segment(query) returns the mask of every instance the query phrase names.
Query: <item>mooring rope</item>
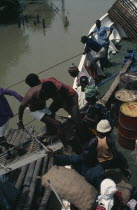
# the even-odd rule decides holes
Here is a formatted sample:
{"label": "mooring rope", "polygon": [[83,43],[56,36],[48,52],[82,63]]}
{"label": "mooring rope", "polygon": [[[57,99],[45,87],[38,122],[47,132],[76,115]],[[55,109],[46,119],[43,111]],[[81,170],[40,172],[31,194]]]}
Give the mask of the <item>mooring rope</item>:
{"label": "mooring rope", "polygon": [[[53,68],[58,66],[59,65],[63,64],[64,63],[77,57],[83,54],[81,53],[80,53],[76,55],[67,59],[56,64],[50,67],[48,67],[48,68],[37,73],[38,75],[44,72],[48,71]],[[25,81],[26,80],[22,80],[18,82],[6,88],[8,89],[17,85]]]}

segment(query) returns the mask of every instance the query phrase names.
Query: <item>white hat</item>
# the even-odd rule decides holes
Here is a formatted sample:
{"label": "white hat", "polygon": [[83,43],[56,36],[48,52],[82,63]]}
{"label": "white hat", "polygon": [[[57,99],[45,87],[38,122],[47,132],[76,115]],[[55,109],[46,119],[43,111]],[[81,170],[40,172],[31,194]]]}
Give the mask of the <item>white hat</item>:
{"label": "white hat", "polygon": [[110,131],[111,129],[111,128],[110,124],[108,120],[101,120],[97,125],[97,131],[102,132],[100,133],[105,133]]}

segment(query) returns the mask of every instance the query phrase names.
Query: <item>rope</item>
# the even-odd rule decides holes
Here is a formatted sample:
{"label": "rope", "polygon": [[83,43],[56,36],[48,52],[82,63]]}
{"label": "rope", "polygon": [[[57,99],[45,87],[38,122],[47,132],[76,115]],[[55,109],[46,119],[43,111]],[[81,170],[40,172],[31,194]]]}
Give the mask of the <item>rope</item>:
{"label": "rope", "polygon": [[[38,75],[44,72],[48,71],[53,68],[58,66],[59,65],[63,64],[64,63],[77,57],[81,55],[83,53],[80,53],[76,55],[63,61],[61,61],[61,62],[54,65],[44,70],[37,73]],[[6,88],[8,89],[17,85],[25,81],[26,80],[22,80],[18,82]]]}
{"label": "rope", "polygon": [[97,87],[98,87],[104,84],[108,81],[109,81],[119,74],[119,72],[116,73],[104,81],[97,85]]}

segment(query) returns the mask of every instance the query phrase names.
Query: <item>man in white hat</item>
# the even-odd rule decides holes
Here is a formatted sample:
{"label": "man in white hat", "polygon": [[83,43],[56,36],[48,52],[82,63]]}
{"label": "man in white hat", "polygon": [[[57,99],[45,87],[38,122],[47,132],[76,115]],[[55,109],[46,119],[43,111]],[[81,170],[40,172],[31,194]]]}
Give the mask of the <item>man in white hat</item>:
{"label": "man in white hat", "polygon": [[97,137],[91,142],[90,146],[95,146],[98,152],[98,159],[104,169],[120,168],[123,172],[125,176],[129,176],[130,175],[128,170],[128,164],[126,159],[121,152],[120,152],[116,149],[115,142],[112,138],[110,134],[112,130],[112,129],[108,120],[104,119],[105,120],[101,120],[97,125],[97,129],[96,127],[97,133]]}

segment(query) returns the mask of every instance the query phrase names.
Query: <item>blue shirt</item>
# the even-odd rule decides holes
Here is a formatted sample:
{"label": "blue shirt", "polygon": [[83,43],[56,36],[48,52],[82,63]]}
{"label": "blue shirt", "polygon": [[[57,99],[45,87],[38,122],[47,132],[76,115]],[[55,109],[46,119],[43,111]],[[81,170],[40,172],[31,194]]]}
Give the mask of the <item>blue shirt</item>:
{"label": "blue shirt", "polygon": [[4,125],[12,116],[13,118],[13,113],[7,100],[4,95],[14,96],[15,98],[21,102],[23,98],[22,96],[21,96],[16,92],[12,90],[1,88],[0,89],[0,127]]}
{"label": "blue shirt", "polygon": [[110,123],[110,124],[113,128],[114,124],[114,123],[111,116],[105,106],[101,105],[103,104],[94,103],[94,104],[89,105],[89,107],[87,111],[87,114],[89,118],[94,119],[95,115],[95,112],[98,116],[98,122],[103,119],[107,119]]}
{"label": "blue shirt", "polygon": [[104,174],[104,170],[100,163],[93,167],[88,164],[87,164],[83,161],[82,160],[80,156],[72,155],[55,155],[55,162],[53,162],[57,165],[65,166],[66,165],[73,165],[76,171],[80,174],[85,177],[86,181],[90,183],[92,185],[97,189],[99,190],[101,182],[102,182],[105,176]]}
{"label": "blue shirt", "polygon": [[102,45],[102,46],[108,44],[109,44],[109,39],[107,37],[107,31],[110,31],[110,27],[102,26],[99,28],[96,27],[93,31],[93,33],[97,33],[98,37],[98,43]]}
{"label": "blue shirt", "polygon": [[88,38],[86,45],[85,51],[86,50],[90,49],[89,48],[96,52],[99,52],[102,47],[100,44],[91,38]]}

